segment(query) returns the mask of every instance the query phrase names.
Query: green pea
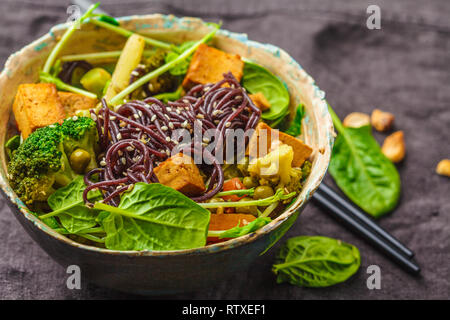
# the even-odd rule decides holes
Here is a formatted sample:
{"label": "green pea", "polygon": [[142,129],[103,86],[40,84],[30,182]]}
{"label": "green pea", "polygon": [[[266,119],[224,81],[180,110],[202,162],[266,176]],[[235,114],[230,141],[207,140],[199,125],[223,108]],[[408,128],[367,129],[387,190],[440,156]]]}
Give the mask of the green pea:
{"label": "green pea", "polygon": [[[236,210],[239,213],[247,213],[256,216],[258,215],[257,208],[256,206],[245,206],[243,207],[237,207]],[[241,199],[240,198],[239,202],[251,201],[254,199],[247,197],[245,197]]]}
{"label": "green pea", "polygon": [[256,187],[254,193],[253,198],[257,200],[260,199],[262,199],[270,197],[274,195],[274,191],[273,191],[272,187],[265,185],[264,186],[260,186]]}
{"label": "green pea", "polygon": [[248,189],[255,187],[259,186],[258,185],[257,183],[252,177],[248,176],[243,178],[243,182],[244,186]]}
{"label": "green pea", "polygon": [[70,156],[69,160],[71,166],[74,171],[80,174],[84,173],[84,172],[91,160],[91,156],[86,150],[79,148],[75,150],[74,150]]}

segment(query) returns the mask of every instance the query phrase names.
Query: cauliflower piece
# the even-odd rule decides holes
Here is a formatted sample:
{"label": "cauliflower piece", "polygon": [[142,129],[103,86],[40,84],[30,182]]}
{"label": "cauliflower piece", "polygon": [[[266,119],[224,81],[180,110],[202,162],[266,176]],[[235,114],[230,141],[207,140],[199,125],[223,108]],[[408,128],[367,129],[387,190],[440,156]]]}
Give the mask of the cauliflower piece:
{"label": "cauliflower piece", "polygon": [[290,181],[290,175],[294,153],[293,149],[291,146],[284,144],[280,144],[277,149],[274,150],[262,157],[256,158],[251,161],[248,167],[248,171],[252,174],[268,180],[272,180],[276,177],[279,177],[280,184],[288,184]]}

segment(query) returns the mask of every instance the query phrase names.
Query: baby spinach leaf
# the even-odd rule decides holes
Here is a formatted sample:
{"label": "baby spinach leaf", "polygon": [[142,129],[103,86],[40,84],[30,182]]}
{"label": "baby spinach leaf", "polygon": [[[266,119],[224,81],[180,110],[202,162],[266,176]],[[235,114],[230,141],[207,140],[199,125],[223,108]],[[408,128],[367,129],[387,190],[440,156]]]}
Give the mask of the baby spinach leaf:
{"label": "baby spinach leaf", "polygon": [[331,238],[319,236],[300,236],[298,237],[290,238],[281,248],[277,256],[276,262],[273,266],[273,271],[277,276],[277,283],[282,283],[287,282],[294,285],[302,287],[325,287],[340,283],[346,280],[358,270],[360,265],[360,254],[358,249],[352,245]]}
{"label": "baby spinach leaf", "polygon": [[[165,63],[168,63],[177,58],[185,51],[195,44],[195,41],[188,41],[183,43],[177,47],[179,52],[171,51],[166,54],[165,59]],[[190,55],[190,57],[171,68],[169,71],[172,75],[178,76],[186,74],[192,57]]]}
{"label": "baby spinach leaf", "polygon": [[205,246],[210,217],[210,212],[179,192],[169,187],[156,183],[149,184],[137,183],[131,191],[124,193],[121,197],[121,201],[118,207],[114,207],[97,202],[94,207],[111,213],[107,216],[103,213],[100,220],[106,234],[105,245],[108,249],[117,250],[175,250],[201,247]]}
{"label": "baby spinach leaf", "polygon": [[[66,186],[58,189],[48,199],[48,203],[53,211],[50,213],[40,216],[41,219],[46,219],[54,216],[58,216],[62,226],[70,233],[76,233],[94,226],[97,225],[96,218],[99,212],[84,205],[83,196],[83,192],[86,187],[82,176],[79,176]],[[101,196],[99,191],[90,192],[89,197],[91,199],[100,199]]]}
{"label": "baby spinach leaf", "polygon": [[357,128],[348,128],[344,127],[334,112],[330,109],[332,116],[333,122],[339,133],[335,143],[329,168],[329,171],[339,187],[350,199],[365,211],[375,217],[379,217],[395,208],[399,199],[401,186],[400,178],[396,168],[383,154],[378,144],[372,135],[370,126],[364,126]]}
{"label": "baby spinach leaf", "polygon": [[78,206],[77,207],[70,209],[66,211],[68,213],[60,213],[58,216],[62,226],[71,233],[77,233],[86,229],[92,228],[97,224],[95,220],[95,214],[96,216],[95,210],[90,209],[86,207]]}
{"label": "baby spinach leaf", "polygon": [[254,220],[246,225],[241,227],[237,226],[228,230],[227,230],[219,235],[219,238],[233,238],[242,236],[248,234],[257,230],[270,222],[271,222],[271,218],[267,217],[259,217]]}
{"label": "baby spinach leaf", "polygon": [[270,126],[270,127],[278,129],[282,131],[283,131],[286,126],[287,126],[289,119],[290,113],[289,109],[286,109],[284,113],[280,114],[279,117],[273,120],[266,120],[266,121]]}
{"label": "baby spinach leaf", "polygon": [[271,104],[270,109],[262,113],[262,118],[271,121],[278,119],[288,111],[290,98],[288,91],[281,80],[268,70],[261,66],[251,62],[245,61],[244,70],[242,80],[242,85],[248,92],[253,93],[261,92]]}
{"label": "baby spinach leaf", "polygon": [[153,97],[157,99],[163,101],[161,102],[166,103],[169,101],[175,101],[181,98],[183,90],[183,87],[180,85],[176,91],[172,92],[167,92],[155,95]]}

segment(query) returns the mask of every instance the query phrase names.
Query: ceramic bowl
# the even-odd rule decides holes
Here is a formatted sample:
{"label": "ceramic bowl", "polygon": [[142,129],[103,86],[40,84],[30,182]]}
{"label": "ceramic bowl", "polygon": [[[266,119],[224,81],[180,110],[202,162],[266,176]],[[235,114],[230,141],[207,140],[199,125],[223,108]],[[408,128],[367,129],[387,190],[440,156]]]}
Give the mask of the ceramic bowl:
{"label": "ceramic bowl", "polygon": [[[314,149],[312,156],[312,171],[299,197],[291,207],[267,225],[253,233],[224,242],[190,250],[168,251],[116,251],[98,248],[77,243],[49,228],[31,213],[10,187],[6,173],[6,160],[3,148],[8,129],[14,123],[11,114],[12,104],[18,85],[22,83],[32,83],[38,81],[38,74],[55,42],[68,26],[59,25],[9,58],[0,76],[0,150],[0,187],[13,213],[30,236],[55,260],[63,266],[79,265],[83,278],[98,285],[136,294],[155,295],[192,291],[204,287],[214,285],[236,272],[245,269],[256,259],[280,239],[296,220],[308,201],[323,179],[329,163],[334,136],[332,122],[328,112],[324,94],[299,64],[280,48],[248,40],[246,35],[220,30],[213,41],[215,46],[225,51],[234,53],[263,65],[281,78],[288,88],[291,96],[291,111],[301,100],[305,105],[306,115],[303,121],[303,133],[301,138]],[[211,30],[204,22],[196,18],[179,18],[169,15],[151,15],[124,17],[119,19],[123,27],[154,38],[176,42],[199,39]],[[125,40],[122,36],[90,24],[86,24],[74,34],[62,54],[68,54],[118,50],[124,45]]]}

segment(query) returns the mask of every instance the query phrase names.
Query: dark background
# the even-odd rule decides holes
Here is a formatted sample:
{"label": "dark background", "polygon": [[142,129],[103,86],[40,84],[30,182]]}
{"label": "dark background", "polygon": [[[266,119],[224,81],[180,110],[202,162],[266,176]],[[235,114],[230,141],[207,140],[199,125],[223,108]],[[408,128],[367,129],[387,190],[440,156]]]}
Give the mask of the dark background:
{"label": "dark background", "polygon": [[[249,270],[243,270],[233,278],[200,292],[176,296],[171,298],[200,299],[450,299],[450,178],[436,175],[435,168],[439,160],[450,157],[450,18],[450,4],[449,0],[423,1],[401,0],[392,1],[316,0],[305,1],[243,0],[178,1],[124,0],[103,0],[102,8],[115,16],[154,13],[170,13],[180,16],[198,16],[209,21],[223,21],[223,29],[247,33],[250,39],[271,43],[283,48],[297,60],[327,94],[327,99],[341,118],[353,111],[370,113],[375,107],[392,112],[396,117],[396,130],[404,130],[408,156],[398,167],[402,180],[402,197],[399,207],[392,213],[380,219],[379,223],[395,235],[416,253],[416,259],[422,268],[422,277],[415,278],[405,273],[364,242],[339,225],[313,204],[309,204],[297,222],[280,242],[266,254],[257,259]],[[78,299],[137,298],[125,294],[108,290],[83,282],[81,290],[68,290],[65,284],[67,276],[64,269],[53,261],[24,231],[0,197],[0,299]],[[277,248],[286,238],[303,234],[331,236],[356,245],[361,250],[362,264],[357,274],[345,283],[328,288],[318,289],[304,289],[285,284],[277,285],[271,268]],[[48,31],[52,25],[66,21],[68,1],[35,0],[0,0],[0,62],[2,66],[9,55]],[[371,3],[381,7],[381,30],[368,30],[366,26],[366,9]],[[381,267],[381,290],[368,290],[366,284],[368,266],[374,264]],[[386,135],[375,133],[377,140],[381,143]],[[331,178],[327,177],[326,182],[334,186]]]}

